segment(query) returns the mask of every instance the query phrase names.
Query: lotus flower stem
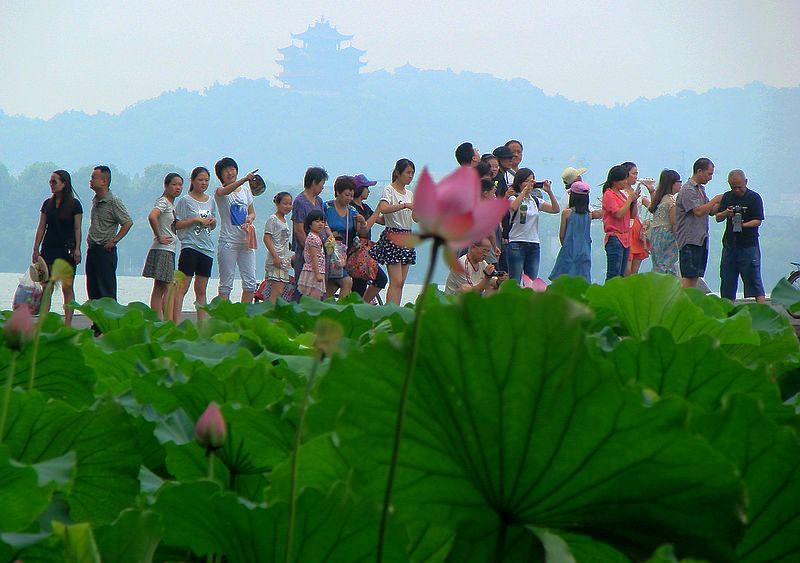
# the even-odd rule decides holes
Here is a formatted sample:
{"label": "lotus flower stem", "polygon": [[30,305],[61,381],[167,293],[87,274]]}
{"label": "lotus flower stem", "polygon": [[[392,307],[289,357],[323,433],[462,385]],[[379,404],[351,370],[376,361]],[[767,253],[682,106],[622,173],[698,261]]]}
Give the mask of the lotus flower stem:
{"label": "lotus flower stem", "polygon": [[45,286],[39,311],[39,321],[36,325],[34,334],[32,351],[30,363],[30,372],[28,386],[28,390],[32,390],[34,386],[37,368],[39,345],[42,324],[47,315],[49,314],[54,286],[54,281],[52,276]]}
{"label": "lotus flower stem", "polygon": [[421,294],[417,301],[414,320],[412,327],[412,350],[402,385],[394,433],[394,438],[382,509],[376,558],[377,563],[383,563],[384,557],[384,548],[394,480],[398,461],[407,401],[417,358],[419,343],[419,325],[422,312],[431,283],[439,249],[443,241],[437,238],[434,242],[429,264]]}
{"label": "lotus flower stem", "polygon": [[289,508],[287,534],[284,557],[284,562],[287,563],[291,560],[294,526],[295,528],[296,510],[297,480],[299,451],[301,443],[305,417],[309,398],[323,354],[318,352],[315,356],[311,369],[309,377],[305,387],[303,398],[299,407],[298,421],[292,455],[290,472]]}
{"label": "lotus flower stem", "polygon": [[0,412],[0,445],[3,441],[4,431],[12,391],[15,372],[17,351],[12,350],[10,354],[8,375],[5,383],[2,407],[2,412]]}

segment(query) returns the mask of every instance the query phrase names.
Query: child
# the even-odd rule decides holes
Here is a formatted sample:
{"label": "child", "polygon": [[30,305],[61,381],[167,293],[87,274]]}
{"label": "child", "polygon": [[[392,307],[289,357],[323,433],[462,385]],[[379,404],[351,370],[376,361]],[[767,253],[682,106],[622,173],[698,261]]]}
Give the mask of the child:
{"label": "child", "polygon": [[562,212],[559,235],[562,246],[559,252],[553,269],[548,279],[554,280],[561,275],[580,276],[591,284],[591,245],[590,226],[591,220],[602,216],[602,211],[590,211],[589,206],[589,185],[582,181],[574,181],[568,189],[569,197],[568,203],[569,207]]}
{"label": "child", "polygon": [[290,281],[289,270],[291,266],[291,258],[289,245],[291,238],[291,229],[285,217],[291,212],[293,202],[292,197],[288,192],[280,192],[272,199],[276,206],[276,212],[266,221],[263,239],[268,252],[265,264],[265,277],[270,288],[269,297],[270,302],[274,304],[278,296],[282,294],[286,283]]}
{"label": "child", "polygon": [[167,297],[169,284],[173,281],[175,266],[175,258],[177,246],[176,238],[174,200],[182,193],[183,179],[178,173],[168,173],[164,180],[164,191],[162,195],[155,203],[154,207],[148,216],[148,220],[154,235],[154,240],[148,253],[142,276],[155,279],[150,301],[150,308],[157,312],[159,318],[174,321],[173,304],[164,302]]}
{"label": "child", "polygon": [[307,214],[304,223],[304,228],[307,234],[304,250],[304,263],[298,281],[298,290],[304,295],[320,300],[326,291],[325,278],[325,256],[322,243],[321,234],[325,227],[324,215],[321,211],[314,209]]}

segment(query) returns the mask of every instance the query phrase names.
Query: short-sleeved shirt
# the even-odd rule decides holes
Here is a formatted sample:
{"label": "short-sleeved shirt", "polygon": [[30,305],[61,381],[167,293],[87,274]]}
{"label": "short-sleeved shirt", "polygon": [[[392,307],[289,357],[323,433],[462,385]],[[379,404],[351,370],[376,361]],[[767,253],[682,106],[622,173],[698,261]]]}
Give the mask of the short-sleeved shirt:
{"label": "short-sleeved shirt", "polygon": [[[288,223],[285,219],[282,221],[274,214],[266,221],[264,232],[272,238],[275,249],[281,261],[288,260],[290,255],[290,248],[291,230]],[[266,261],[266,265],[273,265],[274,263],[271,253],[267,252]]]}
{"label": "short-sleeved shirt", "polygon": [[[539,230],[539,219],[540,215],[539,208],[542,201],[531,194],[524,198],[517,211],[510,210],[511,217],[511,221],[509,233],[509,242],[523,242],[540,243]],[[512,196],[508,198],[511,203],[516,200],[518,196]]]}
{"label": "short-sleeved shirt", "polygon": [[670,210],[675,204],[675,194],[665,194],[657,206],[651,222],[652,227],[671,227],[670,214]]}
{"label": "short-sleeved shirt", "polygon": [[[316,209],[324,213],[325,207],[322,199],[318,196],[315,197],[314,203],[310,202],[302,191],[294,199],[292,207],[292,223],[303,225],[306,217],[310,211]],[[303,251],[303,246],[297,238],[293,230],[292,237],[292,247],[296,253]]]}
{"label": "short-sleeved shirt", "polygon": [[477,286],[484,278],[484,270],[488,267],[488,263],[484,260],[478,263],[477,268],[469,262],[466,254],[457,260],[464,272],[458,272],[451,270],[446,280],[445,293],[450,294],[456,294],[462,285]]}
{"label": "short-sleeved shirt", "polygon": [[[748,208],[742,212],[742,222],[745,223],[751,220],[756,219],[764,220],[764,216],[763,201],[759,194],[749,189],[748,188],[741,197],[737,197],[732,190],[723,194],[719,209],[724,210],[730,207],[738,206]],[[741,233],[734,233],[732,229],[732,217],[726,218],[726,225],[725,232],[723,236],[723,246],[729,246],[746,247],[758,245],[759,227],[743,227]]]}
{"label": "short-sleeved shirt", "polygon": [[[412,210],[406,208],[395,212],[383,214],[385,223],[385,227],[394,229],[411,230],[413,221],[412,216]],[[413,192],[406,187],[405,193],[400,193],[391,185],[387,185],[384,189],[381,196],[380,201],[385,201],[392,206],[405,203],[413,203]]]}
{"label": "short-sleeved shirt", "polygon": [[46,228],[43,242],[42,243],[42,249],[63,251],[66,247],[75,248],[76,244],[75,234],[74,217],[83,213],[81,203],[76,199],[72,200],[70,211],[65,218],[61,216],[62,207],[56,207],[54,200],[49,198],[43,202],[41,209],[41,213],[45,214],[46,220]]}
{"label": "short-sleeved shirt", "polygon": [[101,198],[95,196],[92,201],[90,224],[87,236],[87,240],[90,245],[101,245],[115,237],[120,227],[132,221],[121,199],[117,197],[109,190],[105,196]]}
{"label": "short-sleeved shirt", "polygon": [[676,219],[675,238],[679,248],[683,247],[688,244],[699,246],[703,246],[708,238],[709,228],[709,219],[707,215],[697,217],[693,211],[696,207],[707,204],[709,200],[705,192],[704,186],[695,182],[690,178],[682,187],[677,197],[676,204]]}
{"label": "short-sleeved shirt", "polygon": [[168,237],[173,241],[169,244],[164,244],[160,243],[157,237],[154,237],[151,247],[152,250],[166,250],[175,253],[177,249],[177,234],[175,230],[175,210],[173,202],[171,202],[166,197],[162,196],[154,203],[154,208],[160,211],[158,219],[158,231],[160,236]]}
{"label": "short-sleeved shirt", "polygon": [[605,235],[605,244],[610,236],[616,236],[625,249],[630,247],[630,230],[631,222],[630,207],[627,208],[625,214],[620,219],[613,215],[627,202],[627,197],[624,193],[618,192],[613,189],[608,189],[603,193],[602,200],[602,218]]}
{"label": "short-sleeved shirt", "polygon": [[245,231],[241,228],[245,223],[247,218],[249,207],[255,200],[247,184],[242,184],[239,189],[229,194],[223,196],[215,195],[215,200],[220,216],[220,233],[219,242],[224,243],[247,243],[247,238]]}
{"label": "short-sleeved shirt", "polygon": [[312,232],[308,234],[306,241],[306,246],[303,251],[304,255],[303,271],[314,271],[312,257],[310,253],[310,249],[315,248],[317,249],[317,271],[325,274],[325,253],[322,247],[322,242],[320,236]]}
{"label": "short-sleeved shirt", "polygon": [[334,234],[340,234],[345,244],[349,247],[352,240],[357,234],[355,231],[355,219],[358,215],[358,211],[355,208],[348,206],[345,216],[341,216],[336,209],[333,201],[328,201],[325,207],[325,213],[327,225]]}
{"label": "short-sleeved shirt", "polygon": [[[214,257],[214,242],[209,228],[195,223],[188,227],[177,231],[178,238],[180,239],[182,248],[191,248],[212,258]],[[198,201],[189,194],[178,199],[175,205],[175,215],[177,221],[184,221],[198,216],[202,218],[216,217],[216,204],[214,198],[210,197],[204,202]]]}

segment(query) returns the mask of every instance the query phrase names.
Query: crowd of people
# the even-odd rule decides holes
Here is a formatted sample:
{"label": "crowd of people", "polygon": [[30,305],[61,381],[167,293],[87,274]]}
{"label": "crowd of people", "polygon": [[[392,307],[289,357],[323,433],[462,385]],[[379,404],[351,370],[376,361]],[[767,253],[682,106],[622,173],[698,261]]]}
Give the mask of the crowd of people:
{"label": "crowd of people", "polygon": [[[209,195],[212,175],[203,165],[191,170],[188,192],[182,196],[185,178],[173,171],[164,178],[163,191],[147,217],[153,236],[142,275],[153,280],[150,306],[166,319],[178,320],[188,288],[193,287],[198,319],[203,317],[214,260],[218,261],[220,299],[230,299],[237,268],[242,284],[241,300],[248,303],[259,297],[273,301],[294,292],[317,299],[356,292],[370,303],[386,288],[386,301],[400,305],[409,269],[416,261],[416,250],[398,243],[398,236],[412,231],[415,220],[412,186],[417,167],[407,158],[398,160],[374,210],[366,202],[376,182],[362,174],[337,176],[333,184],[334,198],[326,202],[321,196],[329,176],[322,167],[310,167],[305,172],[302,191],[295,197],[284,191],[273,196],[275,212],[265,220],[262,241],[267,252],[263,279],[256,272],[257,231],[254,198],[267,188],[256,170],[240,176],[237,163],[228,156],[215,163],[214,171],[218,184]],[[761,280],[758,229],[765,216],[760,195],[749,189],[743,170],[732,170],[728,176],[729,192],[709,198],[704,188],[714,175],[714,164],[704,157],[694,163],[692,176],[684,184],[676,170],[663,169],[658,180],[639,179],[637,166],[631,161],[610,167],[601,191],[599,209],[590,204],[591,187],[583,178],[588,169],[567,167],[561,177],[565,191],[560,203],[550,180],[538,181],[532,169],[522,167],[523,144],[513,139],[483,156],[471,143],[461,143],[454,152],[458,165],[474,167],[481,180],[481,198],[508,198],[509,212],[486,237],[465,248],[448,276],[444,291],[490,293],[508,278],[519,282],[538,279],[541,253],[539,227],[542,214],[560,214],[559,239],[562,245],[549,278],[553,280],[562,275],[580,276],[591,282],[591,220],[602,220],[607,261],[606,279],[637,274],[643,261],[651,257],[653,271],[680,277],[683,287],[703,286],[709,247],[709,217],[726,222],[720,271],[722,297],[734,300],[741,276],[745,295],[763,302],[765,293]],[[111,168],[101,165],[93,169],[89,186],[94,192],[86,244],[85,263],[88,299],[116,298],[117,246],[134,224],[120,197],[111,191]],[[50,268],[59,257],[76,268],[82,261],[82,209],[67,171],[55,170],[50,177],[51,196],[42,203],[34,245],[33,262],[41,256]],[[62,286],[65,304],[75,298],[71,286]],[[377,241],[372,241],[372,228],[376,223],[384,227]],[[71,323],[71,309],[65,308],[65,323]]]}

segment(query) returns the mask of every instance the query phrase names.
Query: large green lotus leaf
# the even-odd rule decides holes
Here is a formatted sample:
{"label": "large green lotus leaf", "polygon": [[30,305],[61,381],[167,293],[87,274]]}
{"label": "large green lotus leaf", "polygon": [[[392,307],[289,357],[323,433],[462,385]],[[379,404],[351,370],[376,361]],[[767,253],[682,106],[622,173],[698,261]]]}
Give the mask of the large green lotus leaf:
{"label": "large green lotus leaf", "polygon": [[46,402],[40,393],[34,391],[23,394],[13,393],[6,435],[3,439],[13,458],[23,463],[32,464],[58,457],[74,450],[76,458],[76,470],[72,486],[66,500],[70,507],[70,516],[75,521],[89,521],[95,524],[113,521],[121,510],[129,506],[139,491],[138,476],[142,458],[136,429],[120,406],[112,403],[100,403],[88,411],[78,411],[64,403],[55,401]]}
{"label": "large green lotus leaf", "polygon": [[775,376],[800,365],[800,343],[793,327],[787,318],[780,312],[767,305],[751,303],[738,306],[736,311],[749,314],[753,327],[758,333],[760,341],[757,345],[747,343],[729,344],[723,345],[723,349],[730,355],[738,359],[747,365],[767,366]]}
{"label": "large green lotus leaf", "polygon": [[[687,433],[687,404],[679,399],[665,399],[647,408],[637,392],[622,387],[617,379],[597,371],[587,351],[584,308],[559,296],[512,290],[485,299],[467,295],[459,305],[435,305],[423,314],[418,365],[410,394],[395,493],[396,514],[423,513],[429,519],[481,521],[494,512],[497,521],[585,533],[613,544],[631,542],[650,550],[668,540],[693,553],[720,558],[730,557],[743,528],[739,517],[744,493],[731,464],[702,439]],[[383,340],[344,359],[335,359],[319,387],[319,399],[309,420],[315,431],[336,424],[345,457],[378,486],[361,490],[379,498],[391,447],[397,403],[408,353]],[[486,327],[506,327],[501,336]]]}
{"label": "large green lotus leaf", "polygon": [[735,394],[722,412],[711,414],[699,420],[697,426],[715,447],[733,460],[739,468],[746,484],[749,502],[747,511],[748,525],[737,552],[738,558],[746,562],[767,561],[794,562],[800,560],[800,444],[796,431],[777,425],[764,413],[756,398]]}
{"label": "large green lotus leaf", "polygon": [[118,563],[148,563],[153,560],[153,556],[164,532],[160,516],[157,512],[150,510],[124,510],[114,523],[96,528],[94,535],[103,561]]}
{"label": "large green lotus leaf", "polygon": [[586,293],[591,284],[582,277],[569,276],[563,275],[555,279],[547,288],[547,292],[570,298],[580,302],[586,302]]}
{"label": "large green lotus leaf", "polygon": [[87,523],[81,523],[66,525],[57,521],[53,521],[53,533],[63,541],[63,561],[66,563],[101,563],[101,557],[94,538],[91,526]]}
{"label": "large green lotus leaf", "polygon": [[710,336],[702,335],[681,343],[676,343],[669,331],[661,327],[653,327],[640,343],[626,338],[611,352],[598,352],[597,365],[604,366],[625,385],[632,384],[654,392],[660,397],[678,396],[684,398],[703,411],[711,411],[720,408],[724,396],[733,393],[752,393],[768,404],[780,410],[781,402],[778,389],[774,382],[764,370],[748,368],[726,354]]}
{"label": "large green lotus leaf", "polygon": [[87,316],[104,334],[117,329],[127,327],[134,327],[144,325],[146,321],[158,321],[157,313],[143,303],[133,302],[126,305],[121,305],[113,299],[107,298],[94,300],[89,300],[80,305],[76,305],[75,309]]}
{"label": "large green lotus leaf", "polygon": [[[698,307],[680,286],[678,279],[672,276],[652,273],[647,273],[625,278],[614,278],[602,286],[593,285],[586,292],[588,303],[594,309],[600,324],[620,322],[627,333],[636,339],[641,339],[651,327],[661,326],[669,330],[676,342],[681,342],[700,334],[708,334],[719,340],[721,344],[759,344],[760,340],[747,314],[737,314],[731,317],[723,316],[723,308]],[[718,316],[713,316],[708,313],[718,308]]]}
{"label": "large green lotus leaf", "polygon": [[[502,527],[502,535],[499,523],[491,519],[480,523],[471,521],[461,524],[454,538],[449,552],[445,562],[450,563],[482,563],[490,561],[495,562],[545,562],[545,551],[540,541],[532,531],[526,527],[512,524]],[[552,560],[567,563],[569,559],[561,558]]]}
{"label": "large green lotus leaf", "polygon": [[800,312],[800,289],[789,283],[787,279],[780,279],[770,294],[771,301],[784,306],[789,312],[796,313]]}
{"label": "large green lotus leaf", "polygon": [[308,353],[302,350],[298,343],[294,341],[283,327],[283,323],[277,321],[263,316],[256,316],[252,317],[244,317],[237,320],[237,324],[245,330],[251,333],[264,349],[277,354],[288,355],[303,355]]}
{"label": "large green lotus leaf", "polygon": [[[287,505],[282,503],[266,508],[250,504],[231,493],[221,491],[217,484],[209,482],[197,482],[189,484],[168,485],[160,492],[153,508],[162,515],[165,532],[163,540],[166,545],[192,550],[198,557],[212,553],[223,554],[230,563],[267,563],[283,561],[286,542],[287,518]],[[298,498],[296,523],[291,561],[300,562],[359,562],[374,561],[379,515],[375,506],[357,505],[334,490],[326,496],[309,488]],[[409,560],[392,530],[385,561],[396,562]]]}
{"label": "large green lotus leaf", "polygon": [[0,532],[11,532],[23,530],[36,519],[48,505],[53,488],[47,482],[40,486],[38,472],[32,467],[15,462],[10,458],[7,446],[0,445],[0,508]]}
{"label": "large green lotus leaf", "polygon": [[[72,329],[62,327],[56,333],[43,332],[40,337],[39,348],[37,354],[37,365],[34,388],[49,398],[61,400],[77,407],[89,406],[94,400],[95,373],[86,364],[80,347],[76,343],[77,333]],[[15,384],[27,389],[29,384],[33,344],[29,343],[17,357],[15,365]],[[0,386],[6,380],[11,351],[3,346],[0,350]]]}

